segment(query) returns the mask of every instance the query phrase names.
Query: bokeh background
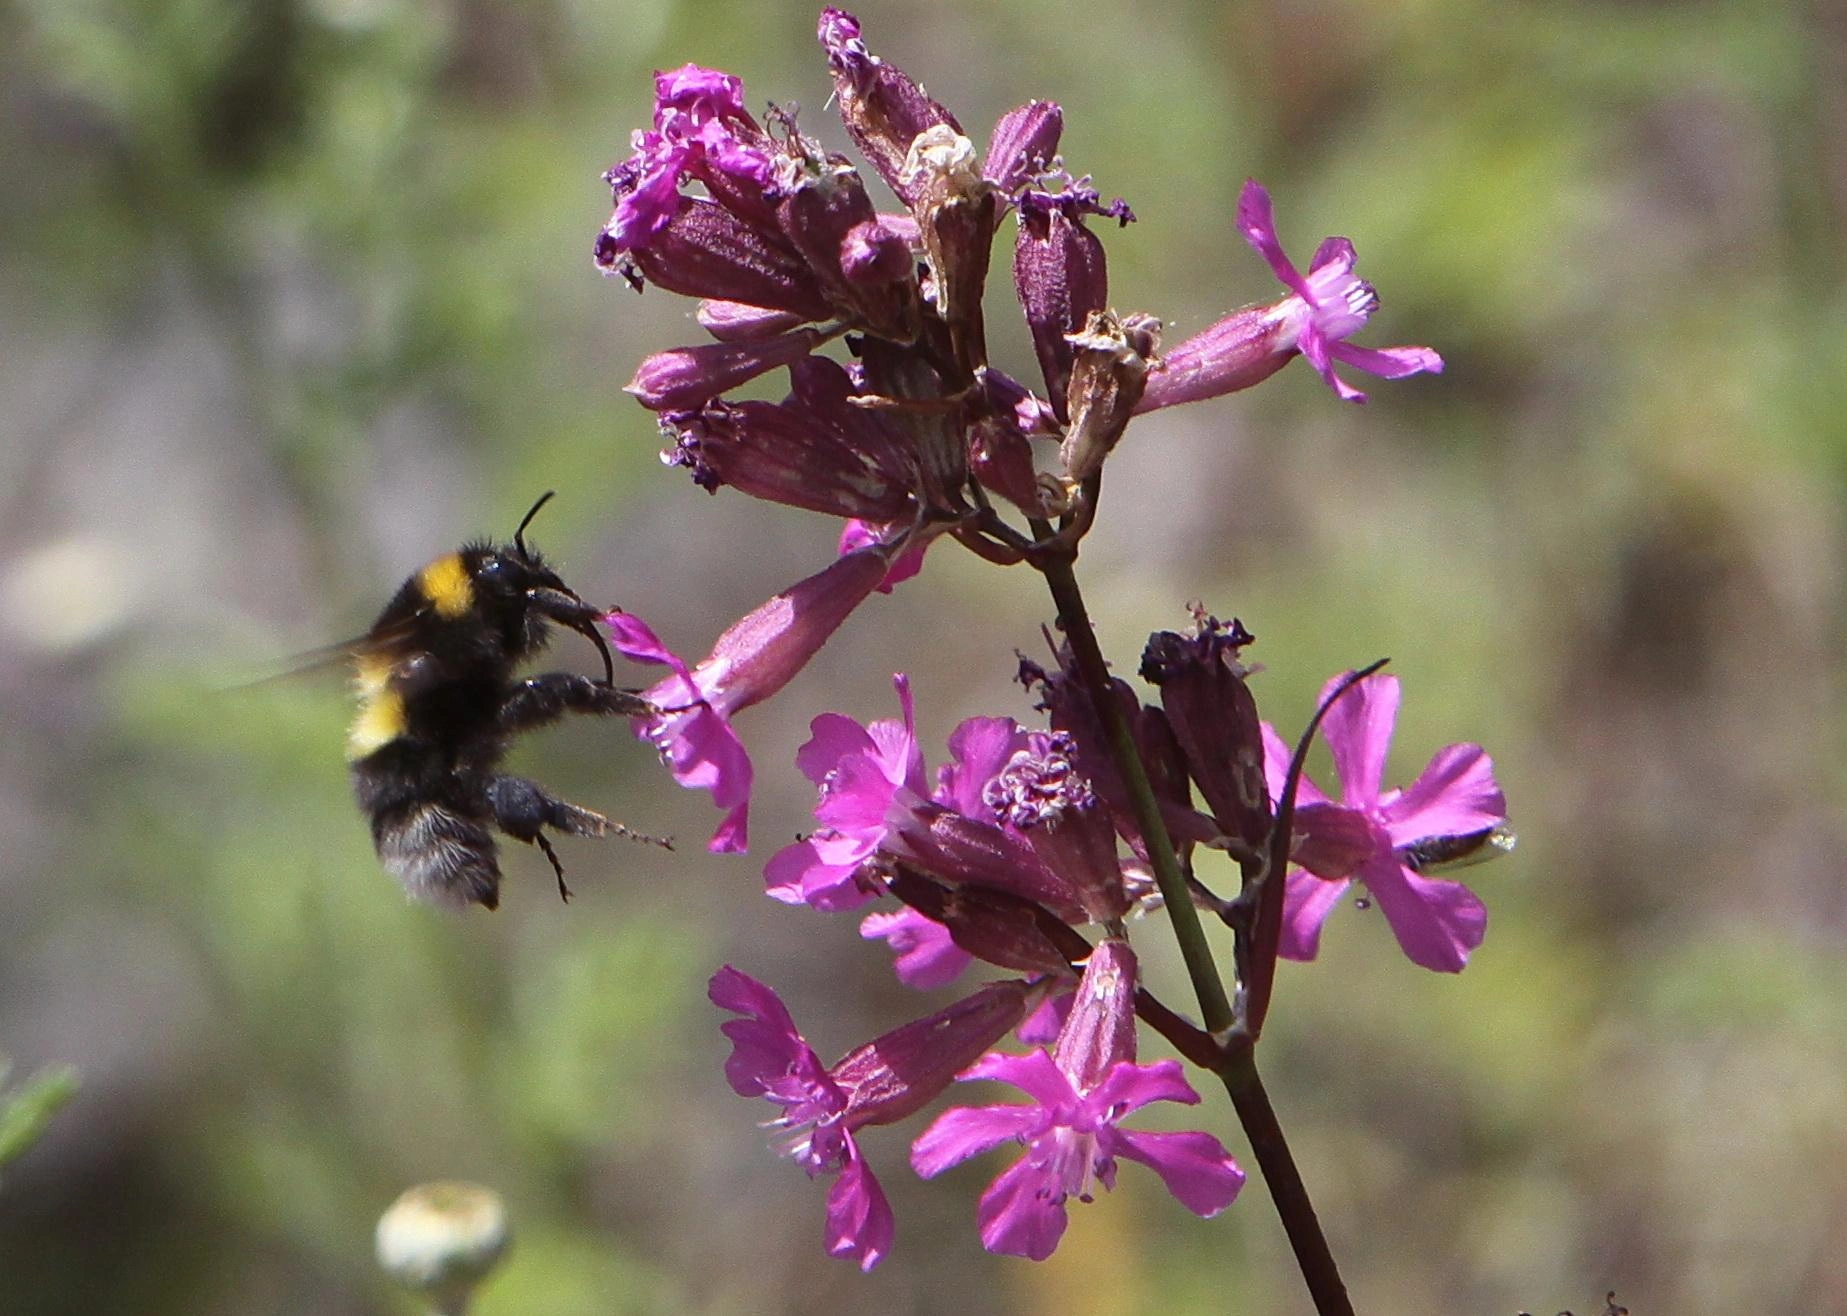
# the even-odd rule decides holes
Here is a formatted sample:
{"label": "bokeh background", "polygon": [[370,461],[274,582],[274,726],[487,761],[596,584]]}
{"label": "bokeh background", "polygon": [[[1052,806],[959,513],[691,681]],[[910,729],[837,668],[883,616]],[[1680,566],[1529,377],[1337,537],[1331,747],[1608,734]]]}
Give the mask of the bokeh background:
{"label": "bokeh background", "polygon": [[[360,631],[404,574],[470,535],[505,534],[541,490],[562,491],[534,528],[581,592],[638,611],[686,652],[830,556],[834,527],[663,471],[651,420],[619,391],[644,352],[693,339],[687,302],[598,278],[588,254],[608,201],[599,177],[650,111],[650,70],[694,60],[742,73],[752,103],[798,101],[807,129],[841,145],[808,4],[603,0],[12,0],[0,28],[0,1047],[19,1077],[68,1061],[83,1087],[0,1181],[0,1311],[30,1313],[411,1313],[372,1266],[372,1221],[410,1182],[473,1177],[506,1195],[519,1241],[479,1312],[1307,1312],[1262,1185],[1216,1221],[1194,1221],[1133,1166],[1043,1266],[986,1256],[973,1237],[973,1201],[999,1159],[922,1186],[902,1165],[909,1128],[869,1138],[901,1220],[897,1252],[870,1278],[820,1254],[822,1189],[768,1151],[759,1108],[730,1094],[704,978],[723,961],[779,985],[817,1046],[831,1056],[920,1010],[853,927],[763,900],[757,866],[804,824],[811,790],[788,766],[815,712],[892,715],[891,673],[912,673],[928,746],[973,712],[1029,714],[1009,674],[1050,613],[1036,579],[939,546],[924,577],[865,608],[794,686],[742,722],[761,774],[751,859],[701,854],[714,815],[615,726],[573,725],[523,741],[515,761],[574,798],[682,842],[680,853],[566,843],[578,898],[562,907],[539,855],[512,853],[504,909],[465,918],[410,906],[378,868],[346,792],[339,676],[249,685],[303,651]],[[1348,0],[1098,6],[865,2],[870,44],[918,76],[976,132],[1029,96],[1065,104],[1067,160],[1140,217],[1108,238],[1114,304],[1167,318],[1170,341],[1276,289],[1231,224],[1241,180],[1264,179],[1298,260],[1327,232],[1349,234],[1385,303],[1363,341],[1435,344],[1451,368],[1343,406],[1299,363],[1253,392],[1141,421],[1119,453],[1082,569],[1118,665],[1196,598],[1252,627],[1265,715],[1297,727],[1329,673],[1388,654],[1407,687],[1393,776],[1457,739],[1491,748],[1522,839],[1516,856],[1469,874],[1493,911],[1487,943],[1460,979],[1420,973],[1397,954],[1377,912],[1339,911],[1314,966],[1286,966],[1264,1050],[1270,1085],[1360,1309],[1376,1313],[1595,1313],[1610,1288],[1638,1316],[1847,1310],[1847,893],[1843,893],[1843,488],[1847,475],[1847,9],[1837,0],[1369,4]],[[993,301],[997,358],[1032,375],[1001,279]],[[1148,973],[1184,1001],[1161,926],[1147,925]],[[1195,1120],[1245,1151],[1226,1100],[1209,1089]]]}

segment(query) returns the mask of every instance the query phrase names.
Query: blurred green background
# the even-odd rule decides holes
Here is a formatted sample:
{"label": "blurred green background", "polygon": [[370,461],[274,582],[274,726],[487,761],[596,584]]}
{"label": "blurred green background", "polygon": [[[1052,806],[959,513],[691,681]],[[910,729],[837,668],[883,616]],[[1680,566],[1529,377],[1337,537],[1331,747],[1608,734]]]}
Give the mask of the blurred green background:
{"label": "blurred green background", "polygon": [[[14,0],[0,20],[0,1046],[18,1076],[70,1061],[83,1089],[0,1182],[0,1311],[34,1313],[410,1313],[372,1266],[372,1221],[408,1183],[468,1176],[506,1195],[518,1241],[479,1312],[1307,1312],[1262,1185],[1218,1220],[1194,1221],[1133,1167],[1043,1265],[987,1257],[973,1235],[974,1198],[1000,1160],[919,1185],[903,1165],[908,1128],[867,1139],[901,1220],[896,1253],[870,1278],[820,1253],[822,1191],[767,1149],[760,1108],[730,1094],[704,978],[724,961],[776,984],[829,1057],[919,1010],[853,928],[763,900],[759,862],[806,823],[811,790],[788,765],[815,712],[891,716],[890,673],[912,673],[931,755],[961,716],[1028,711],[1009,673],[1050,613],[1038,582],[940,546],[925,577],[868,606],[784,695],[742,720],[760,775],[750,860],[702,855],[713,810],[672,786],[621,728],[577,724],[522,741],[515,761],[576,800],[682,842],[680,853],[565,843],[578,899],[561,907],[539,855],[511,853],[503,911],[463,918],[409,905],[378,868],[346,790],[339,677],[248,686],[299,652],[360,631],[406,573],[470,535],[505,535],[541,490],[562,491],[533,531],[584,594],[633,609],[694,655],[733,617],[829,559],[834,527],[662,471],[652,421],[618,391],[644,352],[694,339],[688,302],[598,278],[588,253],[609,201],[599,177],[650,111],[650,70],[694,60],[742,73],[751,103],[798,101],[806,129],[840,144],[809,5],[612,0]],[[1344,407],[1299,363],[1252,393],[1143,420],[1120,451],[1082,569],[1117,664],[1197,598],[1252,627],[1265,715],[1293,728],[1330,672],[1389,654],[1406,687],[1393,778],[1457,739],[1490,747],[1523,840],[1515,857],[1469,875],[1493,911],[1487,943],[1460,979],[1411,968],[1375,913],[1338,912],[1317,965],[1285,968],[1264,1051],[1273,1093],[1360,1310],[1372,1313],[1595,1313],[1609,1288],[1639,1316],[1847,1310],[1847,901],[1843,901],[1843,492],[1847,466],[1847,13],[1839,0],[1365,4],[1359,0],[1103,7],[941,0],[861,7],[871,46],[924,80],[975,134],[1029,96],[1066,106],[1066,160],[1141,217],[1109,241],[1114,304],[1167,318],[1171,342],[1276,287],[1231,224],[1241,180],[1263,178],[1298,261],[1328,232],[1350,235],[1385,304],[1363,342],[1434,344],[1451,367]],[[989,340],[1023,378],[1031,356],[997,286]],[[1185,1001],[1159,926],[1140,939],[1156,986]],[[1248,1159],[1226,1100],[1210,1092],[1195,1118]]]}

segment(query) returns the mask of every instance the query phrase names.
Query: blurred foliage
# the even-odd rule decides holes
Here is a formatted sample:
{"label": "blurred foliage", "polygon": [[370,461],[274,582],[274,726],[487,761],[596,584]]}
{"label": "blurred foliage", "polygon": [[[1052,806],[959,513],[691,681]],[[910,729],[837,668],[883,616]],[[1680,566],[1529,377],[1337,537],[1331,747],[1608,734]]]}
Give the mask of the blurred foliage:
{"label": "blurred foliage", "polygon": [[[568,796],[683,841],[676,857],[613,842],[565,849],[578,898],[561,908],[538,856],[510,854],[506,909],[474,919],[409,907],[375,863],[343,783],[339,678],[244,684],[362,626],[405,573],[468,536],[505,532],[543,488],[562,491],[534,530],[582,591],[637,610],[688,651],[830,552],[830,527],[726,495],[709,500],[656,468],[654,427],[618,390],[641,354],[690,337],[686,306],[597,279],[587,255],[608,200],[599,178],[649,111],[651,70],[693,60],[732,69],[836,143],[810,7],[691,0],[17,0],[0,10],[0,417],[0,892],[0,1044],[28,1070],[68,1058],[85,1085],[0,1183],[0,1311],[407,1313],[371,1264],[370,1223],[405,1184],[460,1176],[505,1196],[518,1239],[479,1312],[1303,1312],[1307,1305],[1260,1185],[1221,1219],[1197,1222],[1130,1172],[1043,1267],[986,1258],[971,1228],[985,1165],[916,1185],[892,1136],[871,1147],[901,1219],[897,1253],[870,1278],[820,1255],[821,1189],[775,1158],[718,1071],[724,1050],[701,984],[726,959],[782,987],[819,1048],[836,1054],[917,1011],[853,930],[763,902],[754,866],[699,853],[710,810],[671,789],[625,733],[575,725],[522,742],[517,759]],[[1385,300],[1366,341],[1433,343],[1450,369],[1342,408],[1302,366],[1247,395],[1144,420],[1118,453],[1083,567],[1108,650],[1122,668],[1195,597],[1256,631],[1265,715],[1296,727],[1328,673],[1390,653],[1406,687],[1394,779],[1456,739],[1491,748],[1523,840],[1515,857],[1469,874],[1493,910],[1489,941],[1460,980],[1421,975],[1399,959],[1377,915],[1341,910],[1317,964],[1285,969],[1266,1047],[1272,1093],[1363,1311],[1593,1311],[1610,1288],[1636,1316],[1847,1308],[1847,1186],[1842,519],[1847,469],[1847,13],[1840,0],[1180,3],[1115,11],[941,1],[861,9],[871,46],[915,73],[975,131],[1031,95],[1065,104],[1068,161],[1140,217],[1108,238],[1116,305],[1162,314],[1176,338],[1274,287],[1230,223],[1244,176],[1269,184],[1290,251],[1342,231]],[[815,712],[891,716],[890,672],[913,674],[928,746],[968,713],[1027,713],[1008,672],[1048,613],[1032,582],[938,553],[929,574],[858,617],[784,697],[750,715],[760,852],[803,826],[809,787],[786,768]],[[1209,1097],[1194,1118],[1241,1146],[1225,1101]],[[1156,935],[1143,946],[1150,973],[1178,983]],[[1030,350],[1016,332],[996,352],[1022,372]]]}
{"label": "blurred foliage", "polygon": [[0,1167],[20,1156],[38,1139],[54,1114],[76,1094],[78,1084],[76,1072],[67,1066],[48,1067],[7,1091],[5,1087],[11,1067],[0,1058]]}

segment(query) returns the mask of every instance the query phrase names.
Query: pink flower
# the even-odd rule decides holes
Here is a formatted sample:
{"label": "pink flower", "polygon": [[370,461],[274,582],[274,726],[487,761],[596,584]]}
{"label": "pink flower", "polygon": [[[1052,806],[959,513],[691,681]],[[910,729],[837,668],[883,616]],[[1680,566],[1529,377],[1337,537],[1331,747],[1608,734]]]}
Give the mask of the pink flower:
{"label": "pink flower", "polygon": [[1237,224],[1248,242],[1270,265],[1275,274],[1297,297],[1280,304],[1278,312],[1287,326],[1285,335],[1343,400],[1363,402],[1366,396],[1339,379],[1332,366],[1338,360],[1390,380],[1421,372],[1441,373],[1443,362],[1435,351],[1426,347],[1361,348],[1344,341],[1365,325],[1380,303],[1374,288],[1354,274],[1355,248],[1345,237],[1329,237],[1318,247],[1305,278],[1283,252],[1276,230],[1270,195],[1255,179],[1247,179],[1240,197]]}
{"label": "pink flower", "polygon": [[995,982],[931,1015],[889,1031],[825,1067],[799,1031],[773,989],[728,965],[712,977],[707,994],[716,1006],[739,1016],[720,1026],[734,1047],[725,1067],[728,1082],[739,1095],[762,1098],[780,1107],[783,1113],[768,1126],[788,1133],[783,1150],[811,1176],[837,1175],[826,1202],[826,1249],[831,1256],[852,1258],[869,1271],[888,1253],[896,1230],[891,1208],[853,1136],[858,1129],[897,1122],[916,1112],[946,1089],[958,1070],[1021,1022],[1045,993],[1018,981]]}
{"label": "pink flower", "polygon": [[[1478,744],[1457,744],[1440,749],[1410,788],[1381,790],[1400,694],[1398,678],[1382,673],[1364,678],[1334,702],[1322,726],[1342,789],[1342,800],[1334,803],[1304,775],[1299,787],[1288,878],[1280,955],[1303,961],[1316,956],[1321,925],[1354,880],[1360,881],[1376,901],[1409,959],[1425,968],[1458,973],[1484,938],[1487,912],[1479,897],[1457,881],[1422,876],[1407,859],[1430,842],[1484,833],[1505,822],[1506,800],[1495,781],[1491,759]],[[1272,798],[1280,798],[1292,751],[1269,725],[1264,725],[1266,776]],[[1324,702],[1341,679],[1337,677],[1322,690]]]}
{"label": "pink flower", "polygon": [[926,797],[925,764],[915,736],[914,707],[907,677],[893,677],[903,713],[903,721],[877,720],[865,726],[840,713],[823,713],[811,722],[811,737],[797,753],[797,767],[822,789],[814,817],[823,825],[814,835],[779,852],[764,869],[769,895],[787,903],[807,903],[820,910],[851,909],[872,898],[855,880],[861,864],[875,856],[901,816]]}
{"label": "pink flower", "polygon": [[1090,1201],[1095,1187],[1113,1188],[1117,1157],[1140,1161],[1155,1170],[1180,1202],[1198,1215],[1211,1216],[1233,1201],[1245,1177],[1216,1138],[1197,1132],[1140,1133],[1119,1128],[1122,1118],[1154,1100],[1196,1104],[1199,1100],[1172,1059],[1145,1066],[1134,1063],[1135,960],[1125,943],[1111,938],[1096,947],[1053,1055],[1040,1049],[1021,1056],[988,1054],[960,1076],[962,1080],[991,1079],[1013,1084],[1033,1098],[1033,1104],[954,1108],[942,1115],[912,1146],[912,1167],[926,1179],[1010,1140],[1026,1145],[1024,1157],[992,1182],[979,1203],[977,1218],[983,1245],[991,1251],[1043,1260],[1054,1251],[1066,1226],[1066,1200]]}
{"label": "pink flower", "polygon": [[1347,238],[1331,237],[1321,242],[1304,277],[1283,251],[1275,227],[1270,195],[1256,180],[1247,180],[1240,197],[1237,224],[1249,244],[1264,258],[1292,294],[1271,305],[1241,308],[1164,353],[1135,409],[1139,413],[1218,396],[1252,386],[1279,370],[1297,351],[1309,361],[1341,399],[1364,403],[1366,396],[1337,377],[1332,365],[1337,360],[1388,379],[1444,369],[1440,354],[1427,347],[1362,348],[1345,341],[1365,325],[1380,303],[1374,287],[1354,274],[1356,252]]}
{"label": "pink flower", "polygon": [[791,586],[736,622],[719,637],[710,654],[692,669],[634,615],[617,612],[603,618],[615,648],[633,660],[670,667],[672,674],[645,693],[662,714],[639,723],[637,733],[657,746],[681,786],[711,791],[715,804],[728,812],[707,847],[717,853],[745,851],[753,765],[730,724],[733,715],[776,694],[802,669],[845,619],[887,575],[892,557],[902,552],[902,541],[889,547],[873,547],[846,554],[820,572]]}

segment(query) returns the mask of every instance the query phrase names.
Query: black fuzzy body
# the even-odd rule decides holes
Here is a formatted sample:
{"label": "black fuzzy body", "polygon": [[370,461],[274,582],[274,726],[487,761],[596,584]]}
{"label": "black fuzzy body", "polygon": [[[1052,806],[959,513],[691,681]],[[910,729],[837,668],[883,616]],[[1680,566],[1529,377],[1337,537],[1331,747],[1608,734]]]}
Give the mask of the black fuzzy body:
{"label": "black fuzzy body", "polygon": [[654,711],[639,695],[574,673],[555,671],[521,679],[518,668],[546,648],[552,621],[580,631],[608,651],[594,628],[599,612],[570,592],[537,553],[515,545],[475,543],[435,560],[404,583],[354,650],[360,708],[349,738],[350,771],[356,798],[369,819],[379,858],[414,897],[443,904],[497,906],[501,876],[494,833],[500,832],[544,849],[567,896],[561,868],[543,830],[591,836],[619,829],[601,815],[555,798],[535,783],[499,771],[512,737],[571,712],[636,715]]}

